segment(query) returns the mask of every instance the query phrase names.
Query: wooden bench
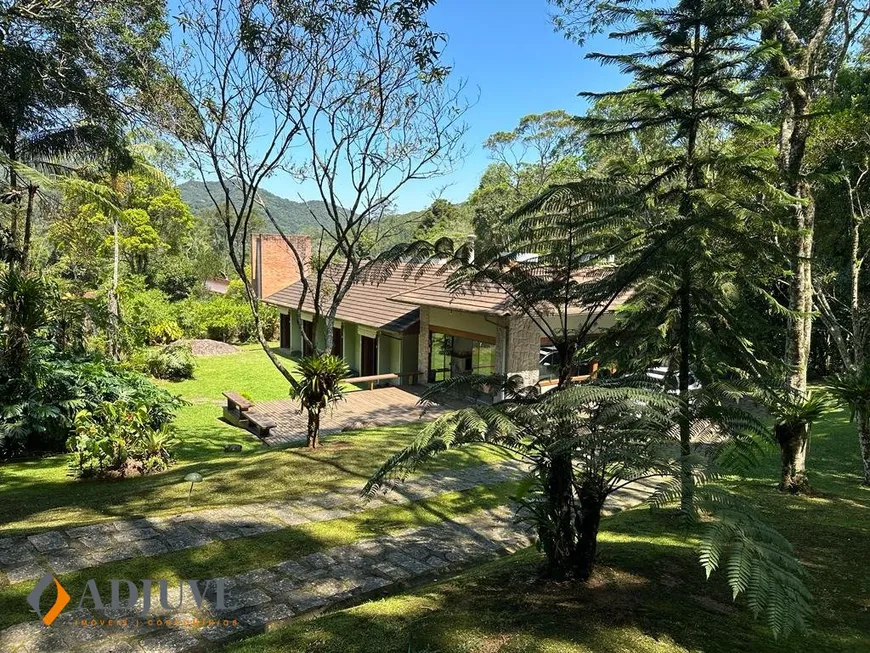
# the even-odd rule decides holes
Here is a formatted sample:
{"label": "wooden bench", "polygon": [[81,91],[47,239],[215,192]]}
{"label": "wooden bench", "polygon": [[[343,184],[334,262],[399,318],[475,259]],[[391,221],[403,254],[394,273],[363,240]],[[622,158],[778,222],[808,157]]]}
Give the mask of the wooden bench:
{"label": "wooden bench", "polygon": [[255,405],[253,403],[238,393],[231,391],[226,391],[221,394],[226,398],[227,403],[223,410],[223,416],[226,421],[234,425],[246,428],[248,421],[246,413]]}
{"label": "wooden bench", "polygon": [[374,384],[380,381],[399,379],[399,375],[392,373],[373,375],[348,378],[343,381],[353,384],[362,384],[369,383],[370,389],[374,389]]}
{"label": "wooden bench", "polygon": [[275,428],[278,425],[273,420],[265,416],[260,416],[248,413],[247,416],[247,421],[252,428],[248,429],[261,438],[269,437],[271,429]]}

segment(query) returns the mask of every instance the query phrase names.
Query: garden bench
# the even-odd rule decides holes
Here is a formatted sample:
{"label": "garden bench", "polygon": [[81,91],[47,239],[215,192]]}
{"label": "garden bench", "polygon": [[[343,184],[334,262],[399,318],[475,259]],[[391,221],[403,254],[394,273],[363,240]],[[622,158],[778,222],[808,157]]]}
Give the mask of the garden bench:
{"label": "garden bench", "polygon": [[246,417],[253,433],[261,438],[265,438],[269,436],[271,430],[277,426],[276,422],[267,417],[248,413]]}
{"label": "garden bench", "polygon": [[234,425],[242,427],[246,427],[248,422],[247,413],[255,404],[238,393],[230,391],[226,391],[222,393],[227,401],[226,405],[223,410],[223,416],[225,420]]}
{"label": "garden bench", "polygon": [[399,378],[399,374],[391,373],[365,376],[355,377],[345,379],[345,382],[353,384],[361,384],[368,383],[371,389],[373,389],[376,382],[384,380],[394,380]]}

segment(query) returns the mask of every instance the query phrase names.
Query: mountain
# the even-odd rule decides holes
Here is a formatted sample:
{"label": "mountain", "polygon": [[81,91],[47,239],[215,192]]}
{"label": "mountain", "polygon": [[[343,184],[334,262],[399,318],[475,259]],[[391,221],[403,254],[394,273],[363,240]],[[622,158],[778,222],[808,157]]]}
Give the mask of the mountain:
{"label": "mountain", "polygon": [[[311,233],[317,229],[317,223],[312,213],[320,219],[325,219],[327,215],[324,203],[317,201],[301,202],[289,200],[278,196],[265,190],[261,190],[260,194],[267,207],[285,233]],[[201,215],[210,212],[215,208],[203,182],[187,181],[179,186],[181,196],[191,209],[194,214]],[[263,232],[274,232],[275,230],[270,221],[263,216]],[[222,192],[218,182],[208,182],[208,186],[216,196]]]}
{"label": "mountain", "polygon": [[[285,234],[319,234],[320,230],[316,218],[325,222],[329,220],[325,205],[322,201],[295,201],[280,197],[262,189],[259,194]],[[383,232],[391,234],[378,243],[378,250],[400,242],[406,242],[413,239],[417,224],[427,210],[423,209],[402,214],[392,214],[384,217],[385,225]],[[213,211],[214,206],[203,182],[187,181],[179,186],[181,197],[196,215],[207,215]],[[456,205],[460,219],[458,223],[450,226],[458,233],[442,234],[457,237],[457,234],[471,233],[470,207],[464,202]],[[263,214],[253,225],[252,231],[271,233],[276,232],[271,222]],[[222,192],[218,182],[208,182],[208,186],[217,197]]]}

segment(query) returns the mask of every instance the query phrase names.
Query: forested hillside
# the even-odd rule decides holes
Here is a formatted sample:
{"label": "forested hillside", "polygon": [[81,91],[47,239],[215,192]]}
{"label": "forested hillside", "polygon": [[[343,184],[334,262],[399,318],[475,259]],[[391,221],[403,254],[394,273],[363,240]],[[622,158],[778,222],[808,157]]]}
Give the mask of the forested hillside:
{"label": "forested hillside", "polygon": [[[316,217],[322,219],[327,216],[324,204],[319,201],[310,201],[306,203],[290,200],[262,189],[258,192],[283,230],[288,233],[307,233],[317,229]],[[204,183],[197,181],[187,181],[179,186],[182,198],[188,205],[194,214],[200,215],[213,209],[212,201]],[[276,231],[268,221],[264,219],[263,229],[268,232]],[[219,184],[215,182],[208,182],[214,192],[219,195]]]}

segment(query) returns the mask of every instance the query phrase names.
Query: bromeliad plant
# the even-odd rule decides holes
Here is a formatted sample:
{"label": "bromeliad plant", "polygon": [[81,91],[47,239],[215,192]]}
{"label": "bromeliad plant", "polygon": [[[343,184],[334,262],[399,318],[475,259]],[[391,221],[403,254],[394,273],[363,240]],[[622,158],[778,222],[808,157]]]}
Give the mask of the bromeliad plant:
{"label": "bromeliad plant", "polygon": [[291,387],[290,397],[300,400],[302,410],[307,411],[307,447],[314,449],[319,445],[320,417],[323,410],[344,398],[343,379],[349,375],[349,368],[342,358],[326,353],[320,353],[302,359],[295,372],[298,377]]}

